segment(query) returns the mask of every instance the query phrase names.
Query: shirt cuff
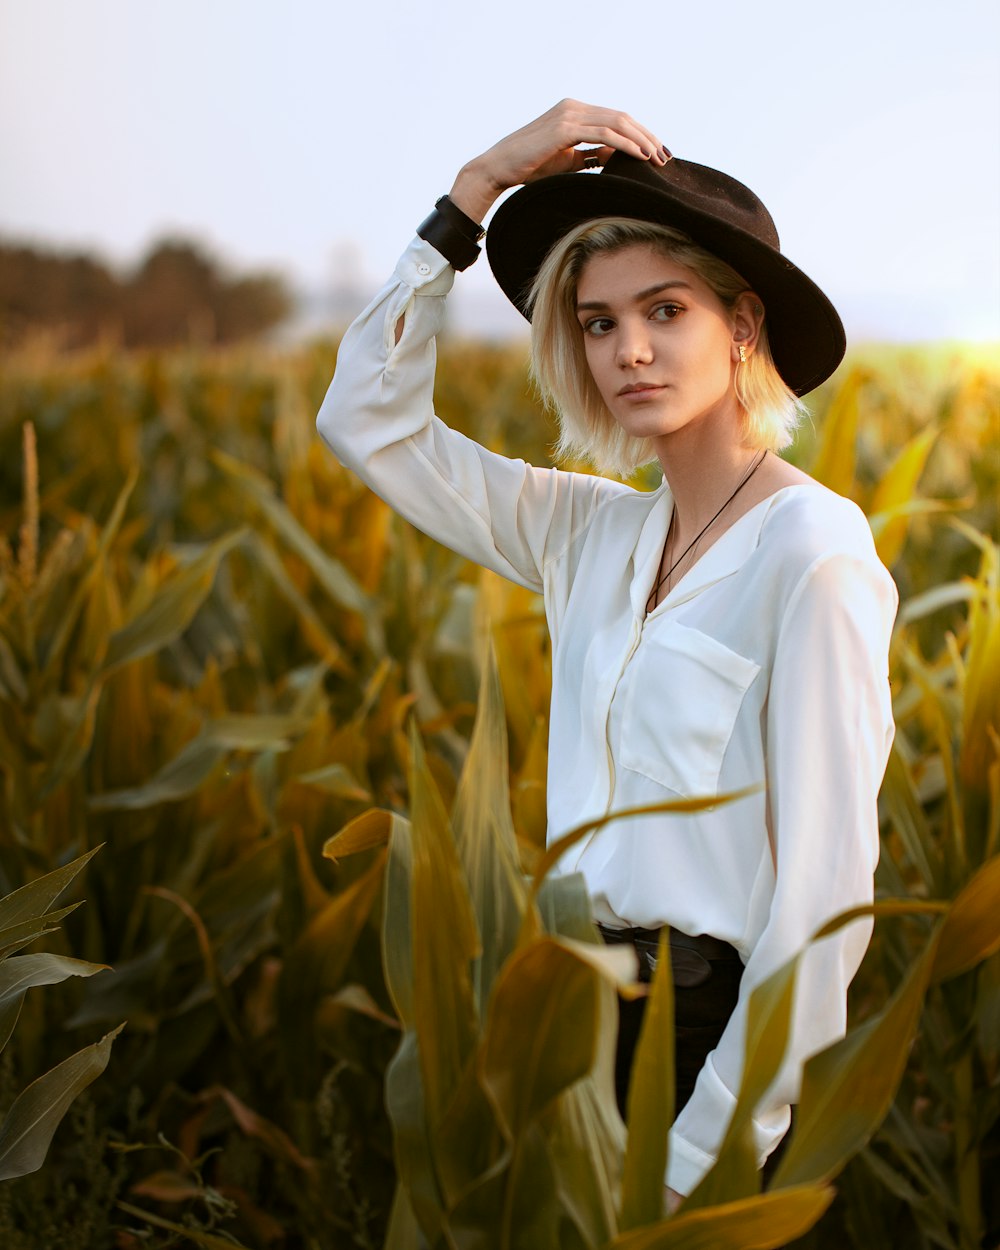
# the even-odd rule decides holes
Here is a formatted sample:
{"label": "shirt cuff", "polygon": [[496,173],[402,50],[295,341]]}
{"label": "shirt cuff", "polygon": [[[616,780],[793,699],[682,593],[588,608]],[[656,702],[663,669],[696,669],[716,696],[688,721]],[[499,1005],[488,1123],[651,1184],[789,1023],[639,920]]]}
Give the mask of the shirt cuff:
{"label": "shirt cuff", "polygon": [[[736,1106],[736,1099],[718,1075],[709,1055],[696,1083],[695,1090],[670,1130],[670,1145],[665,1183],[685,1196],[691,1193],[716,1162],[717,1154]],[[752,1120],[753,1139],[757,1157],[757,1167],[760,1168],[788,1131],[791,1119],[790,1107],[786,1104],[776,1108],[769,1108]]]}
{"label": "shirt cuff", "polygon": [[455,272],[449,263],[437,250],[424,240],[416,235],[401,257],[395,269],[395,276],[420,295],[446,295],[451,289],[454,282]]}

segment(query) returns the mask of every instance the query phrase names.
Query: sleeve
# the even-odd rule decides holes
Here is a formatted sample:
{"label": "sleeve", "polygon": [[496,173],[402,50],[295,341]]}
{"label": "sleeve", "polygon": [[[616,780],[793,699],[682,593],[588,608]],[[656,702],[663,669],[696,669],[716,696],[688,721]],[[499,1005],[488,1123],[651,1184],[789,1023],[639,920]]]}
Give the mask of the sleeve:
{"label": "sleeve", "polygon": [[[348,330],[340,346],[335,375],[317,417],[317,429],[334,454],[390,506],[425,533],[464,556],[528,588],[541,591],[544,564],[564,553],[602,500],[625,488],[603,478],[536,467],[491,452],[442,423],[433,412],[435,337],[443,322],[445,297],[453,283],[454,271],[433,247],[417,237],[403,255],[391,280]],[[394,342],[399,318],[405,319],[399,343]]]}
{"label": "sleeve", "polygon": [[[894,583],[873,553],[865,558],[843,554],[819,557],[800,580],[789,601],[779,633],[770,682],[766,715],[767,804],[772,838],[774,889],[767,921],[746,963],[736,1008],[715,1050],[708,1056],[692,1096],[673,1124],[667,1183],[683,1195],[689,1193],[713,1164],[735,1106],[743,1064],[747,1004],[751,990],[807,944],[812,934],[837,913],[872,901],[879,850],[877,799],[894,732],[888,677],[888,647],[898,599]],[[873,921],[858,920],[807,948],[799,966],[788,1049],[778,1075],[756,1111],[753,1124],[759,1167],[779,1143],[790,1124],[790,1104],[798,1099],[803,1062],[845,1034],[847,989],[867,949]]]}

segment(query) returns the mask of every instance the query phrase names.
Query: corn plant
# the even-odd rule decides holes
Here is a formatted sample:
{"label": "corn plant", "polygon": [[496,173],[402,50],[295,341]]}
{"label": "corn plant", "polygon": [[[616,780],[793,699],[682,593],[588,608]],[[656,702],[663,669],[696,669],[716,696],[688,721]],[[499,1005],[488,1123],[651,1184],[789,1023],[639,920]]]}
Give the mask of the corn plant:
{"label": "corn plant", "polygon": [[[93,855],[93,851],[61,869],[45,875],[0,899],[0,1052],[7,1045],[15,1029],[25,997],[31,988],[56,984],[72,977],[89,977],[103,970],[101,965],[45,952],[24,953],[25,949],[54,931],[60,921],[77,907],[52,908]],[[73,1100],[106,1069],[113,1041],[125,1025],[121,1025],[101,1039],[68,1058],[30,1084],[17,1097],[0,1123],[0,1182],[29,1174],[42,1166],[54,1133]]]}
{"label": "corn plant", "polygon": [[[541,856],[530,886],[520,875],[508,793],[504,720],[496,670],[487,665],[471,747],[449,820],[416,737],[413,741],[411,820],[376,811],[360,818],[331,840],[325,852],[332,857],[387,845],[369,872],[386,872],[382,943],[386,978],[404,1033],[386,1077],[386,1099],[394,1128],[399,1181],[388,1245],[441,1247],[542,1245],[584,1247],[776,1247],[809,1229],[833,1199],[830,1182],[877,1129],[893,1098],[929,986],[959,977],[1000,948],[1000,855],[986,862],[953,902],[895,900],[876,904],[875,912],[943,915],[890,1001],[854,1032],[807,1063],[796,1129],[767,1193],[761,1193],[750,1130],[752,1113],[779,1069],[787,1038],[797,957],[755,990],[751,1000],[743,1087],[717,1163],[673,1218],[661,1218],[672,1093],[672,1006],[669,974],[655,975],[630,1093],[627,1137],[616,1110],[613,1089],[615,990],[630,986],[628,956],[597,943],[582,877],[546,877],[557,857],[595,825],[569,833]],[[858,909],[823,928],[820,936],[872,909]],[[697,800],[667,805],[672,812],[697,807]],[[670,968],[665,946],[657,968]]]}

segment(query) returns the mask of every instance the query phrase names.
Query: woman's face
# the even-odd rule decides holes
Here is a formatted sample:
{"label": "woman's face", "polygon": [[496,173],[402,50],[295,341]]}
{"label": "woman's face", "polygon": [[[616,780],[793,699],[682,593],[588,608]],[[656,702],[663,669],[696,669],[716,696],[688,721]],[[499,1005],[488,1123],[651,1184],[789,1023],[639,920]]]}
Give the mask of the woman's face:
{"label": "woman's face", "polygon": [[594,380],[609,410],[627,433],[638,438],[661,438],[707,418],[738,423],[739,407],[732,384],[738,349],[734,336],[740,334],[737,321],[699,275],[644,243],[593,256],[584,266],[577,285],[577,317],[582,328],[587,361]]}

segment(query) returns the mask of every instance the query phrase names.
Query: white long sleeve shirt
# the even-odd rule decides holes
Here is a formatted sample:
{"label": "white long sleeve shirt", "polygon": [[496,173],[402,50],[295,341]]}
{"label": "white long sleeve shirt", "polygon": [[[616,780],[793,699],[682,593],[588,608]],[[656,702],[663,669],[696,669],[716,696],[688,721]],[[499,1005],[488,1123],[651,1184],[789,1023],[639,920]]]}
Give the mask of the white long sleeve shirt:
{"label": "white long sleeve shirt", "polygon": [[[871,901],[879,846],[876,801],[893,734],[886,659],[898,594],[876,553],[866,518],[854,504],[815,484],[783,488],[745,513],[711,546],[652,613],[645,613],[673,508],[668,486],[644,493],[607,479],[534,466],[497,455],[445,426],[433,413],[435,338],[455,273],[431,246],[416,238],[403,255],[393,277],[348,331],[341,345],[335,376],[318,417],[318,429],[335,454],[393,508],[434,539],[543,596],[553,652],[548,787],[548,839],[608,811],[685,796],[720,794],[764,782],[764,791],[694,816],[650,816],[612,822],[564,857],[559,870],[583,873],[598,917],[610,923],[711,934],[734,945],[745,964],[738,1005],[670,1132],[669,1186],[688,1194],[713,1163],[740,1086],[748,994],[837,912]],[[809,948],[800,967],[789,1053],[753,1122],[760,1165],[786,1133],[804,1059],[844,1034],[847,988],[867,948],[872,923],[860,920]],[[405,314],[404,332],[396,345],[395,326]]]}

